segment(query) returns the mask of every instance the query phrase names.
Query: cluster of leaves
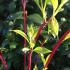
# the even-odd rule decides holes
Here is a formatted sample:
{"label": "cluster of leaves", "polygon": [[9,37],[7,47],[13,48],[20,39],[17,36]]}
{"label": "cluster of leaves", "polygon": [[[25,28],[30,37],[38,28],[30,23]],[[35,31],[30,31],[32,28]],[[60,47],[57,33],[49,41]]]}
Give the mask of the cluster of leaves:
{"label": "cluster of leaves", "polygon": [[[34,1],[29,1],[29,0],[27,0],[27,9],[28,9],[28,12],[31,12],[31,13],[28,13],[28,16],[27,16],[27,24],[28,24],[28,27],[27,27],[27,35],[23,32],[21,31],[20,30],[23,30],[23,17],[22,17],[21,4],[18,3],[22,3],[19,0],[12,0],[12,1],[8,1],[8,2],[6,2],[7,4],[6,5],[7,7],[4,6],[5,4],[2,3],[5,3],[5,1],[2,0],[0,0],[1,2],[0,3],[1,3],[1,6],[0,7],[1,9],[0,9],[1,11],[0,12],[3,13],[3,14],[0,15],[2,17],[0,22],[2,23],[0,24],[0,36],[1,36],[1,41],[0,42],[1,49],[0,49],[3,52],[3,54],[6,60],[6,59],[9,67],[9,70],[19,70],[20,68],[23,69],[23,64],[22,61],[23,61],[23,52],[25,53],[29,52],[32,47],[34,53],[35,52],[38,53],[39,55],[37,55],[41,57],[41,59],[39,59],[39,57],[38,57],[38,59],[36,58],[38,60],[39,59],[40,62],[41,64],[43,62],[43,64],[45,65],[45,62],[47,62],[47,58],[44,59],[44,58],[46,55],[48,55],[49,58],[49,55],[45,53],[49,53],[49,52],[52,52],[49,50],[47,48],[51,49],[53,44],[54,45],[55,41],[59,40],[57,38],[63,34],[63,32],[65,32],[65,30],[64,30],[66,28],[66,31],[68,28],[70,28],[70,25],[68,24],[65,26],[66,23],[69,23],[70,21],[69,21],[70,19],[67,18],[65,22],[62,19],[63,19],[63,17],[66,17],[67,15],[64,16],[62,16],[62,18],[61,21],[60,20],[59,17],[61,17],[60,15],[64,12],[65,13],[65,11],[61,12],[62,11],[62,8],[64,4],[69,0],[61,0],[61,2],[59,1],[59,3],[58,3],[58,0],[34,0]],[[52,68],[55,70],[56,66],[58,70],[60,67],[62,68],[62,67],[65,67],[63,66],[64,65],[64,60],[62,64],[63,64],[62,67],[60,66],[60,63],[58,63],[63,60],[64,55],[69,55],[69,50],[70,50],[69,46],[70,46],[70,40],[65,41],[61,46],[61,48],[58,49],[59,54],[60,53],[59,60],[58,57],[56,56],[57,54],[55,54],[55,57],[50,64],[52,64],[52,66],[53,66]],[[43,39],[41,40],[41,39],[37,40],[38,41],[38,44],[34,40],[37,33],[38,27],[42,23],[43,20],[46,20],[46,18],[48,18],[47,14],[48,15],[48,11],[50,11],[50,10],[46,11],[47,9],[46,9],[46,6],[47,6],[47,8],[49,7],[50,8],[52,6],[53,7],[53,12],[50,18],[49,22],[48,22],[49,24],[48,24],[48,29],[46,28],[44,29],[44,31],[42,32],[42,37],[43,37]],[[23,37],[27,40],[27,48],[23,48]],[[46,38],[46,42],[44,42],[44,45],[43,45],[44,47],[42,48],[40,46],[44,38]],[[16,35],[9,31],[11,30],[17,33],[20,34],[20,35],[17,35],[17,38]],[[36,64],[34,70],[38,70],[37,65]],[[2,63],[0,68],[2,70],[3,68]],[[58,22],[57,19],[59,20],[59,22],[61,22],[61,24],[58,24]],[[66,10],[68,8],[68,5],[65,6],[66,7]],[[5,11],[5,9],[7,10],[7,13],[3,11]],[[31,12],[32,9],[34,11],[34,13],[33,12]],[[3,21],[2,18],[6,19]],[[49,69],[51,70],[50,68],[51,68],[49,65]],[[63,27],[66,27],[63,30]],[[60,12],[60,14],[59,15],[57,15]],[[67,12],[68,16],[69,16],[68,12]],[[19,29],[19,30],[15,30],[15,29]],[[45,54],[45,56],[41,54]],[[34,60],[34,57],[37,57],[35,56],[33,57]],[[41,66],[40,67],[38,66],[39,68],[41,68]],[[36,10],[34,9],[36,7]],[[5,14],[6,14],[6,17],[5,17]],[[64,26],[62,26],[62,23]],[[62,26],[62,28],[59,27]],[[60,31],[60,34],[59,34],[59,31]],[[69,59],[68,56],[67,59]],[[53,64],[53,61],[54,61],[54,64]],[[57,61],[57,64],[56,64],[56,61]],[[67,64],[70,65],[70,63]],[[31,2],[33,3],[31,4]],[[68,2],[67,4],[69,4]],[[36,6],[36,4],[38,5]],[[4,7],[2,7],[3,5]],[[2,17],[3,15],[4,17]],[[62,51],[64,52],[62,53]],[[53,67],[55,67],[54,69]],[[20,8],[19,5],[20,5]],[[45,47],[48,46],[48,47]],[[38,69],[41,70],[41,69]],[[38,8],[37,7],[38,6]],[[10,7],[8,8],[8,7]],[[38,13],[40,13],[38,14]],[[70,36],[70,34],[69,35]],[[20,36],[20,35],[22,35]],[[21,36],[23,36],[21,37]],[[45,45],[47,45],[45,46]],[[22,51],[24,51],[22,52]],[[33,63],[35,63],[33,62]],[[35,10],[35,11],[34,10]],[[70,11],[70,10],[69,11]],[[2,11],[2,12],[1,11]],[[7,14],[8,13],[8,14]],[[50,14],[51,14],[51,13]],[[64,14],[63,15],[64,15]],[[56,18],[57,18],[57,19]],[[67,20],[68,19],[68,20]],[[62,22],[63,21],[63,22]],[[35,23],[35,24],[34,24]],[[61,30],[61,31],[60,31]],[[65,38],[66,39],[66,38]],[[50,47],[49,47],[50,46]],[[41,61],[42,60],[42,61]],[[58,65],[59,64],[59,65]]]}

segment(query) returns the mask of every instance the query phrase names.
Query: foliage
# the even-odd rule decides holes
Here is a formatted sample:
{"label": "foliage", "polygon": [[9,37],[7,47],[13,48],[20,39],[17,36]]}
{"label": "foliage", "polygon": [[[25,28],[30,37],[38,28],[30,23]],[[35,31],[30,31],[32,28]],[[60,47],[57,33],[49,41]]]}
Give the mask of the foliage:
{"label": "foliage", "polygon": [[[64,34],[70,27],[70,18],[69,20],[70,14],[69,15],[70,9],[70,1],[66,0],[31,0],[27,0],[27,5],[26,3],[27,8],[26,9],[28,14],[27,15],[27,34],[26,34],[22,31],[24,30],[23,23],[23,18],[22,14],[23,14],[22,8],[21,1],[17,0],[9,0],[3,1],[5,0],[0,0],[0,50],[2,53],[8,65],[8,70],[23,70],[23,54],[26,54],[27,57],[25,58],[28,58],[28,56],[31,50],[32,50],[32,62],[31,67],[32,65],[32,70],[41,70],[41,69],[45,70],[47,69],[42,67],[44,67],[45,66],[50,56],[50,52],[51,54],[53,51],[54,44],[56,44]],[[70,34],[68,31],[68,33],[64,38],[63,42],[57,50],[53,58],[48,67],[48,70],[61,70],[65,68],[66,67],[70,67],[69,59],[70,49]],[[36,42],[35,39],[35,38],[37,34],[39,26],[42,25],[43,25],[43,20],[48,24],[45,24],[41,31],[37,40]],[[24,41],[23,40],[23,36],[27,41],[27,43],[26,48],[23,48]],[[0,64],[0,69],[3,70],[4,68],[1,62]],[[47,37],[47,41],[46,42],[42,40],[46,39]],[[28,62],[26,62],[26,69],[27,68]],[[50,13],[50,11],[51,10],[54,12]],[[61,61],[61,65],[60,63]],[[48,16],[49,15],[51,16]],[[15,32],[17,33],[14,33]]]}

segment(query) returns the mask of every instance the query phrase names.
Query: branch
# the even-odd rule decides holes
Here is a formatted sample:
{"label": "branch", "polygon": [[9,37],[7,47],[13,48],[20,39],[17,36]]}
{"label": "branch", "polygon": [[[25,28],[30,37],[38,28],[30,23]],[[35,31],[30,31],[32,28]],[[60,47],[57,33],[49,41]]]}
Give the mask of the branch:
{"label": "branch", "polygon": [[31,66],[32,58],[32,49],[31,49],[28,56],[28,70],[31,70]]}
{"label": "branch", "polygon": [[3,66],[4,64],[4,69],[7,70],[8,70],[8,66],[5,59],[4,58],[1,51],[0,52],[0,61],[1,59]]}
{"label": "branch", "polygon": [[[24,29],[24,33],[28,32],[27,31],[27,27],[26,22],[27,18],[26,5],[26,0],[22,0],[22,3],[23,15],[24,27],[23,25]],[[24,53],[24,70],[26,70],[26,55]],[[24,39],[24,47],[26,47],[26,39]]]}
{"label": "branch", "polygon": [[35,42],[36,42],[38,38],[45,26],[47,26],[49,21],[51,20],[49,19],[46,20],[45,19],[39,28],[37,34],[35,38]]}
{"label": "branch", "polygon": [[64,33],[64,34],[57,42],[54,46],[54,47],[49,57],[47,62],[44,67],[47,68],[54,55],[57,49],[58,49],[60,45],[63,41],[65,37],[66,37],[69,32],[70,34],[70,28],[69,30]]}

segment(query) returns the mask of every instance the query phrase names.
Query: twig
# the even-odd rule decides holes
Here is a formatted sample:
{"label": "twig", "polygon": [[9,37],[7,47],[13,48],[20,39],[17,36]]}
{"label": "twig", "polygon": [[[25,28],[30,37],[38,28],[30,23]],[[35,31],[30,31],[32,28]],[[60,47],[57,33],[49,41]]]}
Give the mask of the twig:
{"label": "twig", "polygon": [[49,57],[47,62],[44,67],[47,68],[50,62],[53,57],[53,56],[60,45],[63,41],[65,37],[66,37],[69,32],[70,34],[70,28],[69,30],[64,33],[64,34],[57,42],[54,46],[54,47]]}
{"label": "twig", "polygon": [[[27,18],[26,5],[26,0],[22,0],[22,4],[23,14],[24,24],[23,28],[24,26],[24,31],[26,34],[27,30],[27,27],[26,22]],[[24,53],[24,70],[26,70],[26,55]],[[24,47],[26,47],[26,39],[24,39]]]}
{"label": "twig", "polygon": [[36,42],[40,34],[44,28],[46,26],[47,26],[48,23],[50,19],[48,20],[44,20],[40,27],[39,28],[37,34],[35,38],[35,42]]}
{"label": "twig", "polygon": [[32,50],[30,50],[28,57],[28,70],[31,70],[31,66],[32,58]]}
{"label": "twig", "polygon": [[4,58],[1,51],[0,52],[0,61],[1,59],[3,66],[4,64],[4,69],[7,70],[8,70],[8,66],[5,59]]}

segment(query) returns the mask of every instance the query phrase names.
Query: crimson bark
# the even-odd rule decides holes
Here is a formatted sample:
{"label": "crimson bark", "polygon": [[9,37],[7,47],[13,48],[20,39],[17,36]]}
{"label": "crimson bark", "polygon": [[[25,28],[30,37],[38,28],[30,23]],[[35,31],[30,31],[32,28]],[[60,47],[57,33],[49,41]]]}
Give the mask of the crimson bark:
{"label": "crimson bark", "polygon": [[31,66],[32,58],[32,50],[30,50],[28,57],[28,70],[31,70]]}
{"label": "crimson bark", "polygon": [[[22,5],[23,13],[23,17],[24,27],[23,25],[24,29],[24,33],[28,32],[27,31],[27,26],[26,22],[27,18],[26,5],[26,0],[22,0]],[[24,70],[26,70],[26,54],[24,54]],[[26,40],[24,38],[24,47],[26,47]]]}
{"label": "crimson bark", "polygon": [[8,66],[6,61],[3,56],[1,50],[0,52],[0,61],[1,59],[3,66],[4,64],[4,69],[7,70],[8,70]]}
{"label": "crimson bark", "polygon": [[69,30],[64,33],[64,34],[57,42],[54,46],[54,47],[49,57],[47,62],[44,67],[47,68],[49,64],[55,53],[58,48],[63,41],[65,37],[66,37],[69,32],[70,34],[70,28]]}

